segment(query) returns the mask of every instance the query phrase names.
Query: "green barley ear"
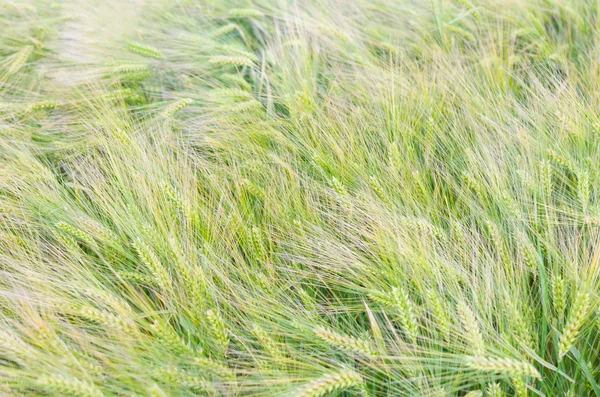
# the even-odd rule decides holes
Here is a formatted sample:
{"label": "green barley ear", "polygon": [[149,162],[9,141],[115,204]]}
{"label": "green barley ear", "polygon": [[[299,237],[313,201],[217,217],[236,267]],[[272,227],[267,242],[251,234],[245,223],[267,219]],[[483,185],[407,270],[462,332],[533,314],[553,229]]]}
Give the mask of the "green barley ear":
{"label": "green barley ear", "polygon": [[153,275],[158,285],[159,285],[165,290],[169,290],[171,285],[171,278],[167,269],[160,261],[156,255],[152,252],[148,246],[144,244],[141,240],[136,240],[132,245],[138,256],[142,261],[145,266]]}
{"label": "green barley ear", "polygon": [[450,336],[450,325],[448,319],[447,313],[447,309],[439,298],[438,295],[434,289],[430,289],[427,294],[428,300],[428,306],[434,318],[432,319],[434,324],[435,324],[445,340],[448,340]]}
{"label": "green barley ear", "polygon": [[403,326],[405,331],[411,342],[416,343],[418,335],[418,327],[417,318],[415,314],[414,306],[407,292],[400,288],[393,288],[392,293],[395,305],[399,312],[400,321]]}
{"label": "green barley ear", "polygon": [[254,281],[259,288],[264,292],[269,293],[269,294],[273,292],[271,289],[272,289],[272,284],[269,278],[269,277],[262,273],[256,273],[255,276]]}
{"label": "green barley ear", "polygon": [[518,219],[519,219],[520,215],[520,210],[518,205],[513,198],[508,192],[503,192],[502,191],[501,196],[502,201],[507,208],[509,213],[513,218]]}
{"label": "green barley ear", "polygon": [[92,298],[94,302],[101,302],[101,305],[121,314],[129,315],[131,312],[131,308],[127,302],[119,295],[102,289],[90,288],[85,288],[82,292],[88,297]]}
{"label": "green barley ear", "polygon": [[178,239],[172,237],[169,240],[172,250],[174,258],[173,264],[180,281],[180,285],[190,299],[189,306],[192,310],[192,313],[195,323],[199,323],[203,312],[204,305],[206,301],[205,291],[206,287],[206,279],[202,270],[199,266],[190,266],[187,260],[182,253],[183,251],[179,243]]}
{"label": "green barley ear", "polygon": [[368,356],[376,354],[371,343],[370,342],[346,335],[342,335],[324,327],[318,326],[313,331],[317,336],[329,344],[342,350]]}
{"label": "green barley ear", "polygon": [[252,227],[251,232],[251,241],[253,249],[254,255],[258,261],[264,261],[267,257],[267,252],[265,249],[265,244],[262,231],[257,227]]}
{"label": "green barley ear", "polygon": [[153,323],[151,327],[152,331],[163,343],[168,349],[174,352],[181,354],[195,354],[194,350],[176,333],[170,325],[166,324],[162,325],[158,320]]}
{"label": "green barley ear", "polygon": [[124,88],[114,89],[107,92],[98,98],[108,101],[115,101],[119,102],[123,101],[127,99],[132,99],[136,94],[132,89]]}
{"label": "green barley ear", "polygon": [[569,171],[574,174],[575,174],[575,167],[572,162],[563,157],[559,155],[554,151],[550,149],[548,151],[547,149],[547,154],[550,159],[550,160],[559,165],[568,171]]}
{"label": "green barley ear", "polygon": [[539,260],[538,255],[535,251],[528,237],[522,232],[518,231],[515,236],[516,243],[519,251],[523,257],[525,265],[530,269],[536,269]]}
{"label": "green barley ear", "polygon": [[208,395],[213,396],[218,394],[213,384],[200,377],[192,376],[182,376],[177,379],[177,384],[183,387],[188,388],[196,392],[201,395]]}
{"label": "green barley ear", "polygon": [[547,161],[541,160],[539,165],[540,179],[541,184],[544,195],[548,198],[551,197],[553,188],[552,178],[553,176],[552,168],[551,164]]}
{"label": "green barley ear", "polygon": [[118,61],[110,63],[110,65],[114,71],[120,74],[125,75],[132,74],[145,73],[149,72],[148,65],[140,63],[125,63]]}
{"label": "green barley ear", "polygon": [[492,373],[514,377],[525,377],[540,378],[541,376],[535,367],[526,362],[506,358],[488,357],[483,357],[479,356],[477,357],[471,357],[467,358],[466,365],[473,370]]}
{"label": "green barley ear", "polygon": [[485,346],[478,322],[474,314],[468,305],[464,302],[460,302],[457,307],[457,312],[461,323],[465,332],[465,338],[469,344],[470,349],[478,356],[482,356],[485,350]]}
{"label": "green barley ear", "polygon": [[212,383],[201,377],[191,375],[184,370],[174,366],[170,366],[165,368],[161,368],[155,371],[155,376],[157,376],[166,382],[190,389],[202,395],[206,395],[206,393],[211,396],[218,395]]}
{"label": "green barley ear", "polygon": [[156,279],[154,278],[140,273],[134,272],[119,271],[117,274],[121,279],[133,281],[139,284],[156,285],[157,283]]}
{"label": "green barley ear", "polygon": [[242,187],[249,193],[258,198],[263,198],[264,196],[262,189],[249,180],[245,178],[244,177],[241,181]]}
{"label": "green barley ear", "polygon": [[226,353],[229,343],[229,339],[225,325],[223,320],[219,313],[211,309],[206,312],[206,318],[210,327],[211,332],[216,344]]}
{"label": "green barley ear", "polygon": [[61,231],[54,231],[53,233],[57,240],[61,242],[69,251],[75,252],[79,251],[79,247],[76,240],[71,237],[71,236],[66,234]]}
{"label": "green barley ear", "polygon": [[262,328],[258,325],[253,325],[252,331],[255,336],[260,344],[263,348],[271,357],[276,358],[280,358],[285,356],[272,336],[268,333]]}
{"label": "green barley ear", "polygon": [[534,348],[534,343],[531,327],[529,325],[529,321],[527,321],[519,307],[515,301],[509,297],[507,297],[508,315],[509,322],[515,332],[517,340],[522,344],[529,348]]}
{"label": "green barley ear", "polygon": [[483,393],[479,390],[475,390],[466,394],[464,397],[482,397],[483,395]]}
{"label": "green barley ear", "polygon": [[60,107],[62,104],[59,102],[51,100],[45,100],[47,101],[42,101],[29,104],[25,109],[25,112],[29,113],[33,112],[37,110],[48,109],[54,109]]}
{"label": "green barley ear", "polygon": [[233,23],[229,23],[222,26],[221,26],[210,33],[210,37],[215,38],[220,37],[226,35],[235,31],[239,31],[241,29],[240,28],[237,24]]}
{"label": "green barley ear", "polygon": [[89,231],[93,233],[96,239],[105,244],[113,248],[119,248],[121,244],[120,238],[111,230],[105,226],[99,223],[88,218],[84,218],[79,220],[80,223],[85,225]]}
{"label": "green barley ear", "polygon": [[51,376],[43,375],[37,379],[36,384],[39,387],[52,393],[56,393],[57,395],[79,397],[102,397],[103,393],[92,383],[60,375],[55,375]]}
{"label": "green barley ear", "polygon": [[75,370],[82,368],[93,378],[100,378],[104,376],[106,372],[103,366],[99,364],[97,360],[82,352],[76,354],[77,358],[74,359],[67,364],[71,368]]}
{"label": "green barley ear", "polygon": [[10,75],[17,73],[25,64],[33,52],[33,46],[28,45],[23,47],[15,53],[7,58],[9,65],[6,71],[7,74]]}
{"label": "green barley ear", "polygon": [[263,105],[259,100],[252,99],[252,100],[241,102],[231,107],[227,110],[233,113],[242,113],[257,114],[264,109]]}
{"label": "green barley ear", "polygon": [[456,220],[452,220],[450,225],[451,227],[451,235],[454,241],[459,245],[464,245],[466,244],[465,235],[465,230],[463,226],[460,222]]}
{"label": "green barley ear", "polygon": [[477,179],[472,176],[468,174],[464,174],[466,175],[463,175],[463,179],[467,187],[473,191],[481,203],[484,203],[485,201],[484,187],[483,186]]}
{"label": "green barley ear", "polygon": [[391,202],[375,176],[370,176],[369,179],[369,183],[373,191],[385,204],[390,205],[391,205]]}
{"label": "green barley ear", "polygon": [[348,211],[352,211],[352,204],[346,188],[342,182],[335,177],[331,177],[329,181],[331,187],[337,195],[337,200],[339,201],[340,205],[344,210]]}
{"label": "green barley ear", "polygon": [[88,320],[107,328],[113,329],[123,333],[132,333],[134,329],[133,325],[124,320],[118,316],[103,310],[101,310],[89,307],[82,307],[84,308],[74,309],[73,313],[77,316]]}
{"label": "green barley ear", "polygon": [[467,0],[456,0],[457,5],[458,4],[464,8],[473,15],[473,16],[477,22],[481,22],[481,14],[473,4],[471,1]]}
{"label": "green barley ear", "polygon": [[513,322],[514,326],[517,336],[518,341],[527,347],[531,349],[535,347],[533,333],[530,326],[528,321],[524,317],[522,313],[515,307],[511,313],[511,321]]}
{"label": "green barley ear", "polygon": [[247,113],[250,115],[259,115],[264,108],[263,104],[255,99],[251,99],[251,100],[237,103],[239,104],[227,107],[227,112],[231,112],[232,114],[239,113]]}
{"label": "green barley ear", "polygon": [[402,224],[410,227],[416,230],[420,233],[429,235],[441,241],[446,240],[446,234],[439,228],[434,225],[430,222],[424,219],[417,219],[405,218],[401,220]]}
{"label": "green barley ear", "polygon": [[245,80],[243,76],[239,74],[226,73],[222,75],[221,76],[222,79],[235,84],[239,86],[242,90],[250,91],[251,87],[249,83]]}
{"label": "green barley ear", "polygon": [[147,57],[158,58],[164,58],[163,53],[156,49],[152,47],[140,43],[132,42],[128,44],[129,50],[133,52]]}
{"label": "green barley ear", "polygon": [[106,78],[114,78],[118,79],[122,81],[137,81],[145,79],[151,76],[152,74],[147,64],[133,63],[124,63],[119,61],[115,61],[110,63],[106,73]]}
{"label": "green barley ear", "polygon": [[586,293],[580,292],[577,296],[571,309],[559,343],[559,360],[563,358],[571,348],[575,342],[586,319],[589,313],[591,296],[590,293]]}
{"label": "green barley ear", "polygon": [[524,380],[520,378],[516,377],[512,378],[513,388],[513,389],[515,393],[515,397],[527,397],[528,395],[528,391],[527,386]]}
{"label": "green barley ear", "polygon": [[340,391],[355,387],[358,387],[362,385],[362,379],[359,374],[352,370],[343,370],[339,372],[325,375],[308,383],[295,391],[292,395],[294,397],[320,397],[336,391]]}
{"label": "green barley ear", "polygon": [[498,226],[494,223],[491,220],[486,221],[488,232],[496,250],[500,258],[504,264],[510,263],[508,254]]}
{"label": "green barley ear", "polygon": [[162,381],[166,383],[175,383],[182,377],[183,371],[179,368],[173,365],[166,365],[168,366],[156,368],[152,373],[153,377]]}
{"label": "green barley ear", "polygon": [[588,207],[590,194],[590,187],[589,174],[588,170],[583,170],[578,173],[577,180],[577,188],[578,196],[584,212],[586,212]]}
{"label": "green barley ear", "polygon": [[175,113],[194,102],[193,101],[193,100],[189,98],[183,98],[172,103],[165,108],[165,110],[161,113],[161,117],[166,118],[170,117]]}
{"label": "green barley ear", "polygon": [[[144,71],[127,73],[122,73],[120,77],[124,81],[129,81],[131,82],[144,80],[152,76],[152,72],[149,70]],[[129,99],[142,100],[142,96],[140,95],[135,95]]]}
{"label": "green barley ear", "polygon": [[246,66],[250,67],[254,65],[254,61],[248,57],[242,56],[230,56],[225,55],[221,56],[214,56],[209,59],[209,63],[220,66],[238,66],[236,67]]}
{"label": "green barley ear", "polygon": [[258,57],[252,52],[248,51],[245,47],[241,47],[237,45],[227,44],[221,44],[218,48],[219,50],[224,52],[226,55],[237,56],[241,56],[249,59],[256,63],[258,61]]}
{"label": "green barley ear", "polygon": [[246,9],[231,9],[229,13],[231,17],[239,18],[242,17],[260,17],[264,15],[261,11],[258,10],[245,8]]}
{"label": "green barley ear", "polygon": [[302,304],[307,310],[311,312],[315,312],[318,311],[318,305],[317,300],[314,295],[310,294],[307,290],[301,287],[300,287],[296,289],[296,292]]}
{"label": "green barley ear", "polygon": [[216,375],[222,378],[233,378],[234,376],[231,370],[225,365],[218,362],[205,357],[195,357],[194,362],[195,366],[203,370]]}
{"label": "green barley ear", "polygon": [[194,267],[189,273],[189,280],[184,278],[185,285],[188,290],[194,304],[199,308],[203,306],[206,302],[207,298],[205,294],[205,290],[207,282],[205,275],[200,267]]}
{"label": "green barley ear", "polygon": [[219,98],[227,100],[245,100],[253,98],[252,94],[246,90],[241,89],[237,88],[225,88],[221,89],[214,89],[211,93],[215,98]]}
{"label": "green barley ear", "polygon": [[328,34],[341,40],[346,42],[350,42],[352,41],[350,37],[339,29],[340,28],[336,28],[326,25],[320,25],[317,27],[318,31],[323,33]]}
{"label": "green barley ear", "polygon": [[161,184],[162,190],[169,201],[174,204],[174,205],[179,211],[184,212],[185,208],[184,207],[183,201],[178,191],[177,191],[167,183],[163,183]]}
{"label": "green barley ear", "polygon": [[592,225],[596,226],[600,225],[600,217],[590,216],[585,216],[583,219],[583,223],[587,225]]}
{"label": "green barley ear", "polygon": [[4,330],[0,330],[0,347],[1,357],[8,358],[18,364],[22,364],[27,357],[33,356],[34,352],[30,346],[21,340]]}
{"label": "green barley ear", "polygon": [[333,177],[331,177],[330,182],[331,186],[336,193],[341,196],[345,196],[347,195],[347,191],[345,187],[342,182],[340,182],[337,178]]}
{"label": "green barley ear", "polygon": [[567,292],[566,284],[564,278],[558,275],[552,277],[551,282],[551,296],[553,308],[557,319],[562,322],[566,308]]}
{"label": "green barley ear", "polygon": [[56,226],[63,231],[69,234],[79,240],[85,242],[88,246],[92,247],[96,247],[96,242],[92,236],[80,229],[66,223],[66,222],[61,221],[57,223],[56,222]]}
{"label": "green barley ear", "polygon": [[393,43],[387,40],[383,40],[373,43],[373,44],[377,46],[383,50],[389,53],[389,54],[398,55],[400,54],[399,48]]}
{"label": "green barley ear", "polygon": [[398,144],[394,142],[389,145],[388,152],[388,163],[391,169],[397,169],[402,163],[400,152],[399,147],[398,149]]}
{"label": "green barley ear", "polygon": [[373,301],[383,306],[387,306],[392,307],[395,305],[395,300],[392,294],[390,293],[385,293],[377,291],[373,291],[368,293],[368,297]]}
{"label": "green barley ear", "polygon": [[416,189],[416,197],[423,202],[427,202],[430,196],[430,192],[425,183],[423,179],[422,173],[418,171],[413,171],[412,175],[414,186]]}
{"label": "green barley ear", "polygon": [[380,305],[394,308],[398,311],[399,319],[404,331],[412,343],[416,342],[418,335],[418,323],[413,304],[408,295],[403,289],[394,287],[390,293],[372,292],[368,294],[369,298]]}
{"label": "green barley ear", "polygon": [[435,386],[428,391],[427,394],[424,394],[423,397],[448,397],[449,395],[448,391],[443,387],[441,386]]}
{"label": "green barley ear", "polygon": [[499,383],[495,382],[488,385],[486,392],[487,397],[505,397],[505,394],[501,387]]}
{"label": "green barley ear", "polygon": [[471,41],[476,41],[476,37],[469,31],[457,25],[451,24],[445,25],[445,29],[460,38],[461,36],[464,40]]}

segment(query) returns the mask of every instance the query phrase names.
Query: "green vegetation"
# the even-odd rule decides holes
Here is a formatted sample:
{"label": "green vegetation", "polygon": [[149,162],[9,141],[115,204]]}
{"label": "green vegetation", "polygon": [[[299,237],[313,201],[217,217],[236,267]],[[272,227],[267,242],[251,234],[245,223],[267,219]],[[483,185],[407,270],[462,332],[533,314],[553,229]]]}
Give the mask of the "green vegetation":
{"label": "green vegetation", "polygon": [[600,3],[593,0],[158,0],[0,0],[0,396],[269,396],[300,397],[333,396],[600,396]]}

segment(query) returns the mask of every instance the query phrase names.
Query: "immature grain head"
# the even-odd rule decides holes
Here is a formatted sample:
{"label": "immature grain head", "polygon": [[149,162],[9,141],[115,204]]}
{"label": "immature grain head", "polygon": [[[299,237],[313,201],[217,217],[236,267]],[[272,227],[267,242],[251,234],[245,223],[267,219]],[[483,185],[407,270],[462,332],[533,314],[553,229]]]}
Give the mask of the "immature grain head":
{"label": "immature grain head", "polygon": [[194,350],[187,344],[169,324],[162,324],[158,321],[155,321],[152,325],[151,329],[154,334],[162,341],[163,345],[167,347],[171,351],[181,354],[195,354]]}
{"label": "immature grain head", "polygon": [[362,379],[359,374],[352,370],[347,369],[338,372],[325,375],[308,383],[295,391],[292,395],[295,397],[320,397],[335,391],[340,391],[359,386],[362,384]]}
{"label": "immature grain head", "polygon": [[496,382],[488,385],[486,390],[487,396],[492,397],[504,397],[505,395],[504,391],[502,389],[500,384]]}
{"label": "immature grain head", "polygon": [[483,337],[477,320],[471,308],[465,302],[460,302],[457,307],[457,312],[465,333],[465,338],[469,345],[469,348],[478,356],[484,355],[485,347]]}
{"label": "immature grain head", "polygon": [[36,382],[37,386],[49,392],[58,394],[59,395],[81,397],[101,397],[104,395],[95,385],[90,382],[78,380],[78,379],[55,374],[51,376],[47,375],[44,375],[38,378]]}
{"label": "immature grain head", "polygon": [[372,344],[370,342],[346,335],[340,334],[322,326],[319,326],[314,329],[315,334],[326,342],[340,349],[367,356],[375,354]]}
{"label": "immature grain head", "polygon": [[541,376],[537,369],[529,363],[508,358],[488,357],[468,357],[466,363],[469,368],[479,371],[494,373],[505,375],[512,377],[525,377],[540,378]]}
{"label": "immature grain head", "polygon": [[164,54],[160,51],[153,47],[143,44],[135,42],[130,42],[128,45],[129,50],[133,52],[147,57],[156,58],[163,58]]}
{"label": "immature grain head", "polygon": [[225,325],[220,313],[211,309],[206,312],[206,318],[213,336],[214,342],[222,349],[225,353],[229,344],[229,339]]}
{"label": "immature grain head", "polygon": [[242,66],[246,66],[250,67],[254,65],[254,61],[248,57],[242,56],[234,56],[224,55],[222,56],[214,56],[209,59],[209,63],[220,66],[235,66],[239,67]]}
{"label": "immature grain head", "polygon": [[566,324],[562,332],[562,335],[559,342],[559,359],[563,358],[574,344],[589,313],[591,298],[591,294],[586,292],[579,292],[570,311]]}

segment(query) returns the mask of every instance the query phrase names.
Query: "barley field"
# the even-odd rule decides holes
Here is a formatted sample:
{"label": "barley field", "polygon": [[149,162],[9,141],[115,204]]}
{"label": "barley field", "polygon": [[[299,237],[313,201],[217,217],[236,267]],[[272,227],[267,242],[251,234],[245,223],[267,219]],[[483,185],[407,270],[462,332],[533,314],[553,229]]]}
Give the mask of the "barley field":
{"label": "barley field", "polygon": [[582,397],[600,394],[600,0],[0,0],[0,396],[131,397],[203,396],[362,397]]}

